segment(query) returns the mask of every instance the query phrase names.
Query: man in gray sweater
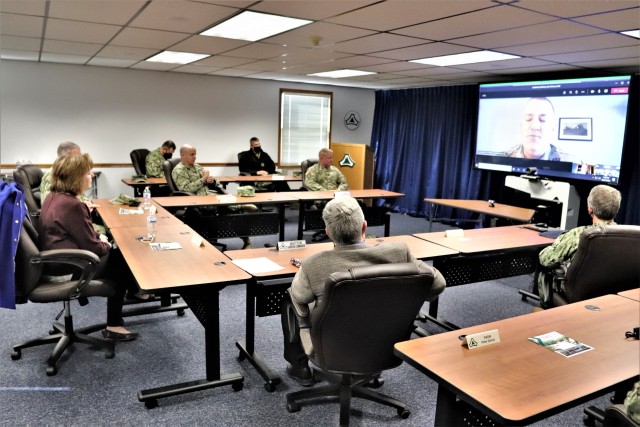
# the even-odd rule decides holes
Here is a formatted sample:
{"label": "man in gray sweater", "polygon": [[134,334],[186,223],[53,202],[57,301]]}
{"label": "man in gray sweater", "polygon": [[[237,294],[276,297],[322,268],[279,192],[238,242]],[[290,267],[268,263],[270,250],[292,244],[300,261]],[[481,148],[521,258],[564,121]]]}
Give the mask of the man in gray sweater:
{"label": "man in gray sweater", "polygon": [[[367,224],[362,210],[356,200],[350,197],[338,197],[329,202],[324,208],[323,215],[327,234],[335,244],[334,249],[316,254],[304,260],[292,283],[290,290],[291,300],[285,298],[283,305],[282,325],[284,336],[284,357],[289,363],[286,374],[303,386],[313,385],[313,377],[308,365],[308,358],[302,346],[301,341],[310,341],[309,329],[302,329],[298,340],[292,343],[289,339],[290,333],[286,314],[291,305],[300,317],[308,317],[313,308],[323,297],[325,281],[331,273],[347,270],[354,267],[379,264],[412,262],[422,268],[430,268],[411,254],[407,245],[403,243],[387,243],[373,246],[365,244],[364,239]],[[434,269],[434,280],[430,287],[428,300],[432,300],[444,290],[446,283],[441,273]]]}

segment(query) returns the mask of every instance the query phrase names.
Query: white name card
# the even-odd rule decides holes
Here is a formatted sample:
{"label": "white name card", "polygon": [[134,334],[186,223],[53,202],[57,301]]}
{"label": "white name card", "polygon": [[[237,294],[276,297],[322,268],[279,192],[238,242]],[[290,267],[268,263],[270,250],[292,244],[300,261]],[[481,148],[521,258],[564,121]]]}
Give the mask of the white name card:
{"label": "white name card", "polygon": [[334,194],[335,198],[342,197],[350,197],[350,192],[348,191],[335,191]]}
{"label": "white name card", "polygon": [[488,331],[464,336],[462,343],[462,345],[468,347],[469,350],[482,347],[489,345],[496,344],[500,342],[499,331],[496,329]]}
{"label": "white name card", "polygon": [[233,195],[218,195],[220,196],[216,196],[219,201],[223,203],[236,202],[237,200],[235,196]]}
{"label": "white name card", "polygon": [[460,229],[453,229],[449,230],[445,230],[445,237],[464,237],[464,230]]}
{"label": "white name card", "polygon": [[272,181],[281,181],[285,180],[285,179],[284,175],[272,175]]}
{"label": "white name card", "polygon": [[292,241],[286,241],[278,242],[278,244],[277,248],[279,251],[284,250],[290,250],[304,248],[306,247],[306,241],[304,240],[296,240]]}
{"label": "white name card", "polygon": [[194,235],[193,237],[192,235],[191,242],[192,244],[197,247],[204,246],[204,242],[202,237],[198,235]]}

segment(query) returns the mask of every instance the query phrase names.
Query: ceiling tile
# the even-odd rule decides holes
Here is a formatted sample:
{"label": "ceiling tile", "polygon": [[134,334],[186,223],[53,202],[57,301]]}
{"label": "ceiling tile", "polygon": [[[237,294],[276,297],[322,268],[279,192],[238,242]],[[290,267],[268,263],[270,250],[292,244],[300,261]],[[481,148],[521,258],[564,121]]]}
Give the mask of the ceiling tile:
{"label": "ceiling tile", "polygon": [[133,28],[126,28],[114,38],[111,44],[118,46],[125,46],[149,48],[164,50],[179,42],[186,38],[185,33],[180,33]]}
{"label": "ceiling tile", "polygon": [[196,53],[210,54],[212,55],[221,53],[247,45],[249,45],[251,42],[240,40],[227,39],[223,38],[197,35],[194,35],[185,40],[178,43],[172,46],[172,50],[182,51]]}
{"label": "ceiling tile", "polygon": [[3,12],[19,14],[30,15],[44,16],[46,3],[45,0],[32,0],[28,1],[22,0],[2,0],[0,3],[0,11]]}
{"label": "ceiling tile", "polygon": [[223,69],[220,67],[203,66],[197,65],[188,64],[177,68],[172,71],[179,72],[199,74],[205,74]]}
{"label": "ceiling tile", "polygon": [[309,1],[281,1],[260,2],[250,8],[250,10],[284,16],[310,20],[320,20],[339,15],[377,2],[380,0],[359,0],[337,1],[333,0]]}
{"label": "ceiling tile", "polygon": [[125,25],[145,4],[145,0],[129,0],[125,1],[101,0],[55,0],[50,2],[49,13],[49,17],[69,20],[108,24]]}
{"label": "ceiling tile", "polygon": [[2,35],[0,46],[4,49],[14,50],[39,51],[40,49],[40,39],[35,37],[26,37],[8,36]]}
{"label": "ceiling tile", "polygon": [[47,19],[46,34],[47,39],[84,42],[91,43],[99,43],[103,44],[109,41],[121,28],[115,25],[99,24],[83,22],[58,19]]}
{"label": "ceiling tile", "polygon": [[439,43],[429,43],[407,48],[402,48],[381,52],[372,53],[371,56],[403,60],[410,60],[433,57],[447,55],[470,52],[477,50],[471,48],[445,43]]}
{"label": "ceiling tile", "polygon": [[224,20],[237,13],[237,9],[228,7],[183,0],[174,0],[170,1],[153,1],[131,22],[132,27],[169,31],[189,33],[198,33],[204,31],[218,22]]}
{"label": "ceiling tile", "polygon": [[638,47],[640,40],[617,34],[606,33],[592,36],[574,38],[563,40],[562,44],[554,41],[538,43],[534,43],[517,46],[507,47],[501,49],[504,53],[508,53],[523,56],[537,56],[561,53],[570,53],[580,51],[622,47],[625,46]]}
{"label": "ceiling tile", "polygon": [[262,41],[273,43],[284,44],[292,46],[308,47],[312,47],[316,46],[313,40],[317,40],[317,46],[321,47],[374,34],[374,31],[361,29],[340,25],[322,22],[317,22],[265,39]]}
{"label": "ceiling tile", "polygon": [[45,40],[43,47],[43,52],[56,53],[76,54],[91,56],[95,55],[99,51],[102,46],[101,44],[97,44],[73,42],[54,40]]}
{"label": "ceiling tile", "polygon": [[640,5],[634,9],[628,9],[623,11],[599,14],[575,19],[575,21],[605,29],[615,31],[623,31],[640,28]]}
{"label": "ceiling tile", "polygon": [[380,33],[380,34],[373,35],[345,42],[337,43],[332,46],[333,50],[355,54],[364,54],[385,51],[393,49],[425,44],[425,40],[392,34]]}
{"label": "ceiling tile", "polygon": [[90,58],[90,56],[72,55],[68,54],[56,53],[51,53],[43,52],[41,55],[41,60],[45,62],[51,62],[71,64],[85,64]]}
{"label": "ceiling tile", "polygon": [[197,62],[200,65],[210,66],[217,67],[235,67],[244,65],[255,61],[252,59],[241,58],[222,56],[218,55],[203,59]]}
{"label": "ceiling tile", "polygon": [[559,1],[521,0],[514,3],[515,7],[526,9],[566,18],[589,15],[608,11],[625,9],[634,7],[638,7],[638,0],[567,0]]}
{"label": "ceiling tile", "polygon": [[7,35],[27,37],[42,37],[44,18],[40,17],[2,13],[0,16],[0,29],[2,36]]}
{"label": "ceiling tile", "polygon": [[137,63],[139,61],[134,60],[120,59],[104,57],[94,57],[86,64],[89,65],[120,68],[126,68],[131,66]]}
{"label": "ceiling tile", "polygon": [[129,60],[137,62],[138,61],[143,60],[154,55],[158,52],[156,49],[149,49],[132,47],[114,46],[109,45],[103,48],[96,56],[99,57],[116,59]]}

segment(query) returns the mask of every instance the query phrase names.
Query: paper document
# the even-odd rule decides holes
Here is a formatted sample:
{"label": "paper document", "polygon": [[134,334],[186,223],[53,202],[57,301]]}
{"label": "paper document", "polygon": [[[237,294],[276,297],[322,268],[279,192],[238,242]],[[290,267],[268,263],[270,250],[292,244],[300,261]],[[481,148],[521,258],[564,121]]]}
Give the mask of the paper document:
{"label": "paper document", "polygon": [[269,259],[265,257],[259,257],[261,258],[241,259],[231,261],[236,265],[250,274],[255,274],[276,271],[284,269],[285,268],[277,264]]}
{"label": "paper document", "polygon": [[533,337],[528,339],[533,342],[566,357],[571,357],[584,352],[592,350],[593,348],[587,345],[565,336],[557,332],[554,331],[549,333]]}
{"label": "paper document", "polygon": [[182,246],[177,242],[159,242],[155,243],[151,243],[149,244],[152,250],[155,251],[160,251],[171,250],[182,249]]}

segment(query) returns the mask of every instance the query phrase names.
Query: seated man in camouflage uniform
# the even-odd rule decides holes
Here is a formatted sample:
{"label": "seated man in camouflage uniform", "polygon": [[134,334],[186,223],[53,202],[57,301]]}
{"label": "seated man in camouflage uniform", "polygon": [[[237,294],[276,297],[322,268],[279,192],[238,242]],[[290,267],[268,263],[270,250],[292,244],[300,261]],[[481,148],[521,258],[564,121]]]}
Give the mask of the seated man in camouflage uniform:
{"label": "seated man in camouflage uniform", "polygon": [[331,149],[323,148],[318,152],[319,162],[315,165],[311,166],[307,171],[304,178],[304,184],[309,190],[314,191],[332,190],[345,191],[349,189],[349,187],[346,179],[339,169],[333,166],[333,153]]}
{"label": "seated man in camouflage uniform", "polygon": [[168,140],[163,143],[161,147],[152,151],[147,155],[145,160],[146,170],[146,177],[157,177],[164,178],[163,164],[165,160],[171,159],[176,147],[175,142]]}
{"label": "seated man in camouflage uniform", "polygon": [[[180,154],[181,162],[175,166],[172,172],[172,177],[175,184],[179,190],[193,193],[196,195],[210,195],[217,194],[208,187],[219,187],[220,185],[216,179],[205,169],[200,165],[196,163],[196,148],[186,144],[180,147]],[[257,211],[256,205],[234,205],[228,207],[229,211],[234,212],[253,212]],[[247,237],[241,237],[244,244],[242,249],[251,248],[251,240]]]}
{"label": "seated man in camouflage uniform", "polygon": [[577,250],[581,233],[588,228],[615,224],[614,219],[620,207],[621,195],[619,191],[606,185],[597,185],[590,191],[587,201],[588,214],[592,217],[592,224],[574,228],[560,235],[552,245],[542,250],[539,255],[539,261],[543,269],[538,275],[538,288],[541,306],[545,308],[550,308],[551,290],[549,286],[553,286],[556,291],[563,292],[558,283],[552,283],[552,274],[548,271],[562,264],[569,264]]}

